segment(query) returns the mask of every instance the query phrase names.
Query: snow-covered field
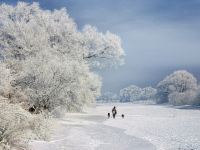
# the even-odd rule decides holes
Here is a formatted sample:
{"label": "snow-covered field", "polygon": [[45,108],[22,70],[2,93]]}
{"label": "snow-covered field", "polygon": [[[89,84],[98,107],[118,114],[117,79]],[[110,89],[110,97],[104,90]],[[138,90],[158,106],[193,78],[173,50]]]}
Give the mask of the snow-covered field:
{"label": "snow-covered field", "polygon": [[[125,119],[123,120],[119,118],[115,120],[107,120],[104,124],[116,127],[125,129],[127,134],[142,138],[147,140],[156,146],[158,150],[200,150],[200,110],[190,109],[180,109],[170,108],[169,106],[147,105],[139,105],[133,104],[126,105],[121,104],[117,104],[119,113],[125,113]],[[98,111],[103,112],[102,110],[108,110],[111,108],[108,106],[102,106],[97,107]]]}
{"label": "snow-covered field", "polygon": [[[117,103],[115,104],[98,104],[96,108],[88,110],[87,113],[79,114],[78,113],[72,114],[67,114],[65,118],[58,120],[59,126],[49,142],[38,142],[36,141],[32,143],[33,147],[37,150],[109,150],[152,150],[156,149],[161,150],[200,150],[200,110],[194,109],[178,109],[167,106],[137,104],[121,104]],[[107,119],[107,113],[111,110],[114,105],[117,107],[118,115],[116,119]],[[125,119],[121,118],[121,113],[125,114]]]}

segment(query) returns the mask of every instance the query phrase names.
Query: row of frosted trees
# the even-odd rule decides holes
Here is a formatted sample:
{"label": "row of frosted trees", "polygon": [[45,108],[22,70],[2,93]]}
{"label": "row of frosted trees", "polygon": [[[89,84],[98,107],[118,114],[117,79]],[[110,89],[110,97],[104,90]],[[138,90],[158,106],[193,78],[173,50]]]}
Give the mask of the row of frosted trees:
{"label": "row of frosted trees", "polygon": [[119,65],[123,63],[124,50],[121,47],[121,42],[119,37],[109,32],[103,33],[99,32],[96,28],[87,24],[82,30],[78,30],[76,24],[64,8],[59,10],[50,11],[41,9],[38,3],[28,4],[20,1],[16,6],[4,4],[0,4],[0,95],[0,149],[27,149],[28,139],[47,139],[49,128],[51,125],[50,116],[59,114],[66,111],[80,111],[86,106],[92,103],[100,93],[101,85],[101,78],[92,70],[111,65]]}
{"label": "row of frosted trees", "polygon": [[131,102],[139,100],[147,100],[154,99],[155,95],[157,91],[157,90],[151,87],[149,87],[141,88],[135,85],[131,85],[126,88],[120,90],[120,101],[123,102]]}
{"label": "row of frosted trees", "polygon": [[137,86],[133,85],[130,86],[121,90],[120,91],[120,101],[123,102],[129,102],[139,100],[147,100],[152,99],[156,101],[158,103],[169,103],[175,105],[199,105],[200,103],[200,89],[198,85],[197,80],[192,74],[186,71],[182,70],[178,71],[176,71],[166,77],[161,81],[157,84],[156,88],[148,87],[143,89]]}

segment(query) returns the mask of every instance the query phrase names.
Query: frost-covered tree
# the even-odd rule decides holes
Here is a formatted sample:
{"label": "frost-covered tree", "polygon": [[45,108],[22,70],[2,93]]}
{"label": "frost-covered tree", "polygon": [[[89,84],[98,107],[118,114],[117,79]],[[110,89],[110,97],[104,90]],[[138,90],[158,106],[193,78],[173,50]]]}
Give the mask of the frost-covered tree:
{"label": "frost-covered tree", "polygon": [[[0,18],[1,22],[0,37],[0,42],[1,48],[4,52],[3,55],[6,59],[10,58],[14,58],[19,60],[23,60],[29,56],[35,56],[39,52],[43,51],[50,52],[65,58],[67,54],[72,58],[81,60],[84,59],[88,62],[92,63],[98,61],[103,63],[107,60],[112,62],[121,62],[124,55],[124,51],[121,47],[121,42],[119,37],[109,32],[105,34],[101,33],[94,27],[88,25],[84,27],[83,31],[78,31],[75,22],[69,16],[65,9],[51,11],[47,10],[43,10],[39,7],[38,3],[29,4],[22,2],[20,2],[14,7],[10,5],[2,4],[0,8]],[[103,59],[105,61],[100,61]]]}
{"label": "frost-covered tree", "polygon": [[154,88],[149,86],[150,87],[146,87],[142,89],[141,98],[141,99],[145,100],[154,99],[157,92],[158,91]]}
{"label": "frost-covered tree", "polygon": [[128,88],[124,88],[120,90],[120,102],[130,102],[130,96],[129,89]]}
{"label": "frost-covered tree", "polygon": [[[196,91],[197,89],[197,81],[195,77],[190,73],[186,71],[182,70],[178,71],[176,71],[165,78],[165,79],[158,83],[157,88],[157,95],[158,103],[168,102],[169,100],[169,95],[172,94],[170,97],[171,101],[174,101],[175,98],[173,97],[178,97],[178,99],[180,99],[181,95],[185,97],[186,93],[184,92],[192,91]],[[180,95],[178,94],[176,93],[180,93]],[[189,94],[192,95],[194,94]],[[184,97],[183,99],[185,99]],[[177,100],[179,101],[181,100]],[[189,99],[188,100],[189,102]]]}
{"label": "frost-covered tree", "polygon": [[130,95],[130,101],[142,100],[141,99],[143,90],[142,92],[142,89],[140,87],[133,85],[132,85],[128,87]]}
{"label": "frost-covered tree", "polygon": [[120,101],[123,102],[129,102],[134,100],[132,99],[135,99],[139,97],[140,97],[141,90],[142,89],[134,85],[132,85],[128,87],[120,90]]}
{"label": "frost-covered tree", "polygon": [[60,106],[67,108],[69,110],[73,109],[77,110],[83,107],[85,104],[95,100],[95,97],[99,95],[101,86],[100,78],[93,72],[91,67],[101,67],[107,64],[114,65],[123,62],[124,51],[121,47],[121,42],[119,37],[109,32],[101,33],[94,27],[88,25],[81,31],[77,30],[76,23],[69,16],[65,9],[51,11],[41,9],[38,3],[29,4],[24,2],[20,2],[15,6],[0,4],[0,53],[4,61],[12,72],[13,79],[12,86],[20,90],[28,96],[28,102],[36,108],[36,110],[46,109],[50,111]]}
{"label": "frost-covered tree", "polygon": [[[46,109],[49,111],[53,111],[57,107],[62,106],[62,108],[68,111],[75,110],[79,110],[83,106],[89,103],[94,102],[95,98],[99,95],[100,91],[100,87],[101,85],[99,77],[88,70],[90,69],[85,65],[78,62],[64,60],[66,61],[55,60],[55,57],[53,60],[43,63],[44,60],[35,59],[33,60],[28,59],[23,66],[26,70],[20,74],[17,80],[13,81],[12,83],[14,87],[20,86],[25,93],[29,98],[29,103],[35,107],[36,107],[36,112],[43,110],[41,109]],[[30,71],[29,67],[33,68]]]}

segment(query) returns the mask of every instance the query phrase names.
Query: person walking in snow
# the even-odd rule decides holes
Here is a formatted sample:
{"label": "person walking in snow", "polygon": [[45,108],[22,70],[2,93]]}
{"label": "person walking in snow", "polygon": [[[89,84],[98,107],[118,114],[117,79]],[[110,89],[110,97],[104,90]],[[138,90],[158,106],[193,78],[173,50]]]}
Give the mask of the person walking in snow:
{"label": "person walking in snow", "polygon": [[117,111],[115,105],[112,110],[112,113],[114,120],[117,114]]}

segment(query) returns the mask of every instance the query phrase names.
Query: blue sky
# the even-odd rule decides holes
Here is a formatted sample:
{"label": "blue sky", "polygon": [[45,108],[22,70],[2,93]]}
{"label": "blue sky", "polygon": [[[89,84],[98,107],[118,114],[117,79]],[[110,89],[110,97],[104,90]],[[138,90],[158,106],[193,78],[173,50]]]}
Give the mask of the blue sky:
{"label": "blue sky", "polygon": [[[200,0],[39,0],[41,7],[45,9],[58,9],[64,7],[66,7],[70,15],[76,22],[79,28],[86,24],[90,24],[95,26],[102,32],[109,30],[117,34],[121,37],[126,54],[125,60],[126,64],[118,68],[117,70],[113,69],[108,69],[102,70],[100,74],[103,76],[103,91],[107,90],[117,92],[122,88],[131,84],[135,84],[143,87],[149,85],[155,86],[157,82],[173,71],[179,69],[185,69],[193,73],[196,77],[200,79],[200,9]],[[11,0],[0,0],[0,2],[3,2],[11,4],[16,4],[17,1]],[[25,2],[34,2],[29,0]]]}

